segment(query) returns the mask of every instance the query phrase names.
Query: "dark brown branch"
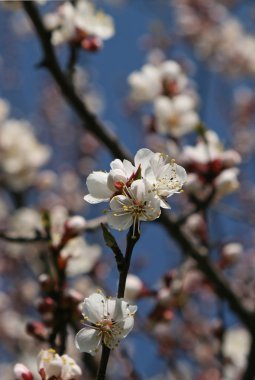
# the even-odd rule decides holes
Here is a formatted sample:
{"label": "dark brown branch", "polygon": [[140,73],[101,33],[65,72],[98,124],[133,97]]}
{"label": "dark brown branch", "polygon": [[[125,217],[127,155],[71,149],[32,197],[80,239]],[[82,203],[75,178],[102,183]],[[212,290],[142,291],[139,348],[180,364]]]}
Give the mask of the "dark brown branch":
{"label": "dark brown branch", "polygon": [[14,236],[9,235],[3,232],[0,232],[0,239],[10,242],[15,243],[29,243],[44,242],[48,242],[48,238],[44,236],[39,234],[32,237],[28,237]]}
{"label": "dark brown branch", "polygon": [[[102,123],[97,117],[90,113],[84,104],[79,98],[75,92],[73,86],[69,83],[61,70],[50,41],[50,37],[43,24],[37,9],[32,1],[24,1],[23,6],[33,24],[40,41],[44,54],[44,64],[51,73],[67,101],[73,109],[85,124],[87,129],[91,131],[111,152],[114,156],[123,159],[125,158],[131,160],[129,153],[121,146],[118,139],[108,131]],[[231,289],[226,281],[205,255],[206,253],[192,243],[177,224],[175,219],[168,217],[163,213],[160,221],[172,237],[179,245],[183,249],[186,254],[190,256],[196,261],[199,268],[212,283],[219,297],[227,300],[233,311],[236,312],[240,319],[250,331],[253,331],[255,325],[251,313],[244,308],[239,300]]]}

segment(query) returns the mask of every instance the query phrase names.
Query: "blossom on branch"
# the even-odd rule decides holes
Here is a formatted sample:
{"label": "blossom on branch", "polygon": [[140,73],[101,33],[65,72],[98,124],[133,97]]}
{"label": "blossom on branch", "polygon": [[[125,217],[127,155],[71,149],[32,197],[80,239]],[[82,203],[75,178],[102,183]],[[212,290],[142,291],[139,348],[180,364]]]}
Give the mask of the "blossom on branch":
{"label": "blossom on branch", "polygon": [[102,41],[111,38],[115,33],[113,20],[110,16],[103,13],[103,11],[96,11],[96,10],[92,2],[85,0],[79,0],[74,4],[66,2],[58,7],[55,13],[50,13],[45,16],[45,22],[48,29],[52,31],[52,44],[57,45],[67,42],[74,44],[88,50],[96,50],[102,46]]}
{"label": "blossom on branch", "polygon": [[167,208],[171,208],[165,200],[175,193],[180,192],[182,187],[186,180],[186,173],[185,169],[178,165],[166,155],[159,153],[154,153],[150,150],[145,148],[139,150],[136,154],[134,160],[134,165],[127,160],[121,161],[117,159],[112,162],[110,172],[103,172],[95,171],[89,175],[86,182],[89,192],[84,198],[89,203],[93,204],[103,202],[110,202],[110,210],[107,210],[107,219],[109,224],[112,228],[120,230],[127,229],[133,224],[134,230],[139,231],[139,225],[140,221],[152,221],[159,217],[161,212],[160,207]]}
{"label": "blossom on branch", "polygon": [[102,344],[106,345],[108,348],[113,349],[118,346],[121,340],[127,336],[133,328],[134,322],[134,315],[137,309],[137,307],[133,305],[132,306],[122,299],[108,298],[101,292],[98,292],[91,295],[87,298],[85,298],[82,308],[82,312],[84,319],[86,322],[85,327],[78,332],[75,338],[75,345],[79,351],[89,353],[93,355],[97,352]]}

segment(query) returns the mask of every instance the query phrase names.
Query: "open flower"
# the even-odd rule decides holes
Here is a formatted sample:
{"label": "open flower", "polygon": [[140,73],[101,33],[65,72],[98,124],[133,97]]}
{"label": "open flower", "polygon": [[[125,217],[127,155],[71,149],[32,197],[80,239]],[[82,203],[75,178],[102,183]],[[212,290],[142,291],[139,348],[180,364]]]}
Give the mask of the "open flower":
{"label": "open flower", "polygon": [[53,44],[58,45],[66,42],[70,42],[80,44],[84,49],[88,48],[88,40],[93,37],[103,40],[111,38],[114,34],[114,26],[112,18],[101,11],[96,11],[92,2],[85,0],[78,0],[74,5],[68,2],[66,2],[60,6],[58,8],[56,13],[50,13],[45,16],[45,22],[49,30],[52,30],[52,40]]}
{"label": "open flower", "polygon": [[123,189],[124,195],[120,195],[114,196],[110,202],[110,209],[107,215],[107,222],[113,229],[122,230],[127,229],[133,225],[134,229],[133,234],[137,231],[139,232],[140,221],[152,221],[159,217],[161,213],[160,208],[160,200],[156,198],[149,183],[144,178],[133,182],[130,188]]}
{"label": "open flower", "polygon": [[107,212],[107,220],[109,225],[113,228],[119,230],[127,229],[133,225],[134,231],[139,232],[140,221],[152,221],[159,217],[161,212],[160,207],[167,208],[171,207],[165,202],[167,198],[180,191],[187,178],[186,172],[184,168],[178,165],[166,155],[159,153],[153,153],[150,149],[142,148],[136,154],[134,160],[134,165],[129,161],[116,159],[110,164],[111,168],[110,172],[103,172],[95,171],[89,175],[86,181],[89,193],[83,198],[91,204],[110,201],[110,208]]}
{"label": "open flower", "polygon": [[97,352],[102,344],[105,344],[108,348],[112,349],[118,346],[120,340],[126,337],[132,329],[134,324],[134,315],[138,307],[130,305],[122,299],[110,298],[105,297],[103,293],[97,292],[85,299],[82,307],[82,311],[85,321],[89,322],[85,327],[78,332],[75,338],[75,344],[78,350],[82,352],[87,352],[93,355]]}
{"label": "open flower", "polygon": [[70,356],[66,355],[59,356],[54,349],[50,349],[46,350],[41,350],[37,358],[38,366],[38,370],[42,380],[47,380],[55,378],[61,380],[79,380],[82,373],[80,368]]}
{"label": "open flower", "polygon": [[173,136],[179,138],[195,129],[199,122],[199,117],[196,111],[195,112],[196,103],[192,97],[187,95],[182,94],[176,96],[171,99],[165,96],[161,96],[157,97],[154,103],[154,108],[156,119],[157,128],[159,132],[164,133],[169,133]]}
{"label": "open flower", "polygon": [[155,196],[160,199],[160,206],[163,208],[171,208],[165,201],[165,199],[180,191],[183,185],[187,179],[187,174],[185,170],[182,166],[177,165],[174,160],[170,159],[168,155],[160,153],[154,153],[148,149],[143,149],[137,152],[137,159],[140,163],[142,172],[142,175],[151,186]]}

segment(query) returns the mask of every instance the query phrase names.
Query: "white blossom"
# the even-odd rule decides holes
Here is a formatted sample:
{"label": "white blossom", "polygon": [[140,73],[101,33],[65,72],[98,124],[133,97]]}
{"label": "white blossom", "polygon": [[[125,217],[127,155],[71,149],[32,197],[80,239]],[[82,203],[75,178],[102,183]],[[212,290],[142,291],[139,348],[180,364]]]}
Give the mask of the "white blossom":
{"label": "white blossom", "polygon": [[120,340],[126,337],[132,329],[134,324],[134,315],[137,309],[137,306],[132,306],[122,299],[110,298],[105,297],[103,293],[98,292],[91,295],[87,298],[85,298],[82,308],[82,312],[84,317],[85,327],[78,332],[75,338],[75,344],[78,350],[82,352],[87,352],[93,355],[97,352],[102,344],[105,344],[108,348],[112,349],[118,346]]}
{"label": "white blossom", "polygon": [[231,193],[235,191],[239,188],[240,184],[238,179],[239,169],[235,168],[231,168],[223,171],[219,174],[215,180],[215,186],[217,193],[218,194],[222,196]]}
{"label": "white blossom", "polygon": [[107,213],[107,222],[111,227],[120,231],[127,229],[133,225],[133,235],[137,231],[139,232],[140,221],[152,221],[159,217],[161,212],[160,209],[160,200],[156,198],[148,182],[144,178],[133,182],[130,187],[123,190],[125,195],[118,195],[113,197],[110,202],[110,209]]}
{"label": "white blossom", "polygon": [[147,102],[151,101],[160,94],[162,87],[159,70],[154,66],[150,64],[147,64],[142,67],[141,71],[136,71],[130,74],[128,78],[128,82],[131,88],[131,99],[136,102]]}
{"label": "white blossom", "polygon": [[42,379],[43,380],[48,380],[54,377],[60,380],[79,380],[82,374],[80,367],[76,363],[71,357],[65,354],[60,357],[53,348],[48,350],[41,350],[37,358],[38,368],[39,373]]}
{"label": "white blossom", "polygon": [[111,38],[115,34],[113,19],[108,15],[107,15],[102,11],[96,11],[96,10],[92,2],[85,0],[78,0],[74,5],[68,2],[66,2],[58,7],[56,13],[50,13],[45,16],[45,22],[48,29],[52,30],[52,42],[56,45],[66,42],[77,42],[82,44],[83,40],[90,36],[95,36],[103,40]]}
{"label": "white blossom", "polygon": [[182,94],[176,96],[171,99],[165,96],[161,96],[157,97],[154,103],[154,108],[156,120],[156,124],[157,128],[160,133],[169,133],[173,136],[178,138],[192,131],[198,125],[199,121],[199,117],[195,109],[196,104],[193,98],[187,95]]}
{"label": "white blossom", "polygon": [[50,149],[48,146],[40,144],[34,135],[31,126],[28,122],[18,120],[10,119],[3,122],[0,127],[0,146],[1,152],[0,165],[3,177],[7,184],[14,190],[21,190],[33,184],[36,177],[37,171],[40,167],[46,163],[50,156]]}
{"label": "white blossom", "polygon": [[166,155],[159,153],[153,153],[150,149],[142,148],[136,154],[134,160],[134,165],[127,160],[121,161],[119,159],[112,161],[110,173],[96,171],[90,174],[87,179],[87,185],[89,192],[83,199],[92,204],[102,202],[109,202],[110,210],[107,210],[107,221],[111,227],[120,230],[126,229],[133,225],[135,231],[139,230],[140,221],[150,221],[154,220],[160,216],[160,207],[167,208],[171,207],[165,202],[167,198],[180,191],[187,177],[185,170]]}
{"label": "white blossom", "polygon": [[33,375],[29,369],[24,365],[22,363],[18,363],[14,366],[14,370],[15,380],[32,380],[34,379]]}
{"label": "white blossom", "polygon": [[130,300],[130,301],[134,301],[141,293],[144,288],[144,285],[141,279],[137,276],[133,274],[128,274],[127,276],[125,290],[124,298]]}

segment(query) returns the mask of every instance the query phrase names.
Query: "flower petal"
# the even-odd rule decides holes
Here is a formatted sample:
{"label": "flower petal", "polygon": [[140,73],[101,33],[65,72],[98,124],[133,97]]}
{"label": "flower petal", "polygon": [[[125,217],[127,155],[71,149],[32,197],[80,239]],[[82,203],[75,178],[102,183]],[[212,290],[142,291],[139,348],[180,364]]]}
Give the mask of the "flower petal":
{"label": "flower petal", "polygon": [[[86,182],[89,192],[91,197],[99,199],[99,203],[101,201],[108,201],[112,194],[112,192],[108,187],[107,185],[108,173],[103,172],[99,171],[95,171],[89,175]],[[87,202],[88,201],[92,199],[89,197],[86,197]]]}
{"label": "flower petal", "polygon": [[95,323],[100,322],[104,317],[106,310],[106,303],[107,301],[105,296],[101,293],[94,293],[87,298],[85,298],[84,302],[82,305],[82,312],[83,314],[90,322]]}
{"label": "flower petal", "polygon": [[120,231],[128,229],[133,223],[133,219],[132,215],[128,213],[124,215],[117,215],[117,216],[112,213],[108,213],[107,216],[107,222],[111,228],[113,228]]}
{"label": "flower petal", "polygon": [[78,332],[75,337],[75,345],[78,350],[82,352],[86,352],[92,354],[92,355],[96,354],[97,351],[101,343],[102,336],[101,332],[95,329],[87,327],[85,327]]}

